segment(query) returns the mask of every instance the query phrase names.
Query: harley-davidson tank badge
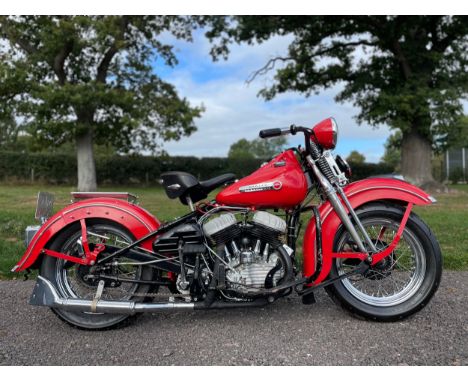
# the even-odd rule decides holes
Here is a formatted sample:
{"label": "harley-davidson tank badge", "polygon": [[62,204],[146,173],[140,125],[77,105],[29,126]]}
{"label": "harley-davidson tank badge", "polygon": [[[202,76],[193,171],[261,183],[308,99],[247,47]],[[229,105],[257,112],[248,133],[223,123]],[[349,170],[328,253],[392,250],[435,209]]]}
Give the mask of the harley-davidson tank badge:
{"label": "harley-davidson tank badge", "polygon": [[281,189],[282,187],[282,182],[278,181],[274,181],[270,182],[266,182],[255,184],[243,186],[239,188],[239,192],[256,192],[269,190],[273,190],[277,191]]}

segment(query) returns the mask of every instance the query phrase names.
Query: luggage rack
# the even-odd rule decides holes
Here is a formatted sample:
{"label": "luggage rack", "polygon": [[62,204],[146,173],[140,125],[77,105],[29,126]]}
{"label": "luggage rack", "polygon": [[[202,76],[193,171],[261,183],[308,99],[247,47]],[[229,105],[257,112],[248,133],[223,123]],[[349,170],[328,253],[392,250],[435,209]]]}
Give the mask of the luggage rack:
{"label": "luggage rack", "polygon": [[90,199],[95,198],[112,198],[116,199],[125,200],[129,203],[136,204],[138,199],[136,195],[126,192],[71,192],[72,198],[72,203],[82,200]]}

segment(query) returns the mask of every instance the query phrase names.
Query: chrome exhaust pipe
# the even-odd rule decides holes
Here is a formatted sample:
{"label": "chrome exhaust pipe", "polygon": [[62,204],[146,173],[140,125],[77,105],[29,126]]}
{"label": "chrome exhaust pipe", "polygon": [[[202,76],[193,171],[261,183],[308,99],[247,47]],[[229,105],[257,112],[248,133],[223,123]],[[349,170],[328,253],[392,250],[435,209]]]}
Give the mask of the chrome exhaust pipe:
{"label": "chrome exhaust pipe", "polygon": [[177,303],[173,302],[163,303],[144,303],[133,301],[122,301],[102,300],[98,298],[91,300],[68,298],[61,298],[53,284],[48,280],[42,276],[38,276],[30,301],[30,305],[47,306],[64,310],[97,313],[132,314],[143,312],[159,312],[169,310],[194,310],[194,303]]}

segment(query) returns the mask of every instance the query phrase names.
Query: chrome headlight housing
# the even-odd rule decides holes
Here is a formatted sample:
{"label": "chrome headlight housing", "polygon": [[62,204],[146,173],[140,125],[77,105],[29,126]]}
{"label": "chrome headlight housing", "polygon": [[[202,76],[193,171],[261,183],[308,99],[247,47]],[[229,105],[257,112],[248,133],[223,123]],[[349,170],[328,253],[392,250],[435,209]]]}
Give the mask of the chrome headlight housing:
{"label": "chrome headlight housing", "polygon": [[338,139],[339,131],[337,123],[334,118],[329,118],[331,119],[332,129],[333,143],[333,147],[336,147]]}

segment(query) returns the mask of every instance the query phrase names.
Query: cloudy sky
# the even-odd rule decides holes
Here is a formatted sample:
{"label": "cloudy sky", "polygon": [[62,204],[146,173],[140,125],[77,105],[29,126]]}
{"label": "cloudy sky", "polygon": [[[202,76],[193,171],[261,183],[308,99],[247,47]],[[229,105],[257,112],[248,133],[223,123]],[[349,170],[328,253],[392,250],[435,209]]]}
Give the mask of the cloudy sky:
{"label": "cloudy sky", "polygon": [[[340,129],[339,141],[335,152],[347,156],[351,150],[357,150],[365,155],[369,162],[378,162],[383,153],[383,145],[390,132],[385,126],[375,129],[367,125],[357,125],[354,117],[358,114],[358,110],[348,103],[342,104],[337,103],[333,100],[340,87],[325,90],[308,98],[293,92],[283,94],[268,102],[257,96],[259,90],[271,83],[271,75],[256,78],[254,82],[247,84],[246,80],[251,73],[263,66],[269,58],[283,54],[286,50],[291,37],[276,37],[261,45],[233,45],[228,61],[212,62],[209,52],[210,44],[202,33],[197,33],[192,43],[179,41],[166,37],[166,41],[174,45],[180,63],[173,69],[155,61],[155,70],[161,77],[176,86],[181,97],[185,97],[194,105],[204,105],[206,110],[196,122],[199,131],[176,142],[165,142],[163,148],[171,155],[192,155],[200,157],[215,156],[226,156],[231,144],[242,138],[253,139],[257,137],[259,130],[267,128],[284,127],[294,124],[312,127],[316,123],[330,116],[335,118]],[[290,145],[302,144],[300,137],[291,137],[289,141]]]}

